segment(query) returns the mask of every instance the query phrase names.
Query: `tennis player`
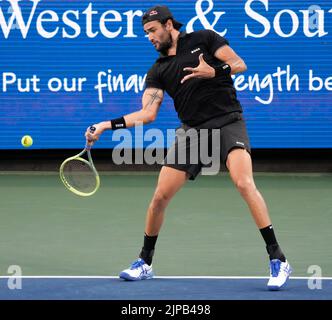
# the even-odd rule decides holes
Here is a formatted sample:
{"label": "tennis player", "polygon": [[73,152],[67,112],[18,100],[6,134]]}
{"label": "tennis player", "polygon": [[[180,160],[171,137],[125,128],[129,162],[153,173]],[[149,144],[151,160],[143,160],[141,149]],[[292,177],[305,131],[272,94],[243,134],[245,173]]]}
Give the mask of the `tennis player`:
{"label": "tennis player", "polygon": [[160,55],[148,72],[146,80],[146,87],[142,99],[142,109],[119,118],[95,124],[96,132],[86,131],[86,138],[92,142],[96,141],[104,131],[109,129],[113,130],[154,122],[166,91],[174,101],[175,108],[182,123],[182,132],[177,131],[175,143],[168,151],[159,175],[157,186],[147,211],[144,241],[139,257],[131,266],[120,273],[120,278],[127,280],[141,280],[153,278],[152,261],[156,243],[164,218],[165,211],[170,201],[188,179],[194,180],[201,171],[204,165],[199,161],[192,162],[188,156],[185,163],[176,162],[174,155],[182,151],[188,155],[192,145],[180,143],[183,138],[183,130],[194,129],[198,131],[202,128],[213,129],[220,129],[220,158],[224,162],[237,189],[247,204],[265,243],[270,262],[270,277],[267,285],[270,290],[278,290],[285,284],[292,270],[277,241],[265,201],[255,185],[253,174],[250,147],[245,121],[242,115],[242,107],[238,100],[231,75],[246,71],[246,64],[229,45],[228,41],[210,29],[189,33],[179,31],[182,24],[175,20],[167,6],[156,6],[151,8],[143,15],[142,23],[149,40]]}

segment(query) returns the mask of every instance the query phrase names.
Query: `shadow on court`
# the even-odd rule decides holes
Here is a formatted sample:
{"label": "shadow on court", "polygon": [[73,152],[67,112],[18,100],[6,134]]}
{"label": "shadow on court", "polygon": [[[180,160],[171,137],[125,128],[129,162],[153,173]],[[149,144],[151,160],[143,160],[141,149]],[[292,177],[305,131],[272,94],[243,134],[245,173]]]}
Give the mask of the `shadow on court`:
{"label": "shadow on court", "polygon": [[308,280],[302,279],[291,279],[285,288],[280,291],[268,291],[266,287],[267,279],[185,279],[157,278],[147,281],[129,282],[114,278],[30,278],[22,279],[22,289],[10,290],[7,285],[8,278],[2,278],[0,282],[1,286],[0,295],[0,299],[5,300],[80,300],[88,299],[91,300],[332,300],[332,280],[322,280],[322,284],[321,289],[308,289]]}

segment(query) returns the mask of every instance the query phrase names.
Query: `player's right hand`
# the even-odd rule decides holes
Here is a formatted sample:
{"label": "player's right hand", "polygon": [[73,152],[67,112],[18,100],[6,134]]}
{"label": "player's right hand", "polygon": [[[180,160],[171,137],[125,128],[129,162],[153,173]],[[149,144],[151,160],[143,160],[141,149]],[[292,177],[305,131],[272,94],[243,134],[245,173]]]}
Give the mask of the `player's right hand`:
{"label": "player's right hand", "polygon": [[[101,135],[105,130],[110,128],[110,122],[108,121],[105,121],[98,123],[88,127],[85,133],[85,137],[87,141],[88,144],[91,145],[100,138]],[[96,129],[93,131],[91,131],[90,127],[94,127]]]}
{"label": "player's right hand", "polygon": [[[93,125],[88,127],[86,130],[85,135],[88,145],[92,146],[94,142],[97,141],[104,130],[102,128],[101,124],[93,124]],[[93,128],[94,128],[94,130],[90,129]]]}

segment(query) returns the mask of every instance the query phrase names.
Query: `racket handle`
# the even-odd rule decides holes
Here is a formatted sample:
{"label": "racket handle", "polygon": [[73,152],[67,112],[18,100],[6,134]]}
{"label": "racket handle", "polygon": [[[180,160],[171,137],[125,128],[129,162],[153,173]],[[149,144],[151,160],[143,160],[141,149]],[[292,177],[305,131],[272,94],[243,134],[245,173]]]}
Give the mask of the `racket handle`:
{"label": "racket handle", "polygon": [[[85,148],[86,150],[90,150],[92,148],[93,144],[92,140],[91,142],[87,140],[87,142]],[[90,133],[94,134],[93,133],[95,132],[96,128],[97,127],[91,126],[89,128]]]}

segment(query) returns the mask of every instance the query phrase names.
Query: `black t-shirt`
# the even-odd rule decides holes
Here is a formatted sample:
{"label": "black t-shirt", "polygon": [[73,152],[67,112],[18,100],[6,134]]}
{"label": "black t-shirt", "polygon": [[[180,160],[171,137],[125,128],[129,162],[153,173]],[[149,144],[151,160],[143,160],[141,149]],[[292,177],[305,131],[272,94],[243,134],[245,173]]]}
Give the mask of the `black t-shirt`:
{"label": "black t-shirt", "polygon": [[199,54],[204,53],[203,59],[210,65],[213,66],[220,64],[220,60],[214,57],[216,50],[224,45],[228,45],[228,41],[213,31],[209,30],[203,30],[195,32],[189,33],[182,32],[179,36],[177,47],[177,52],[175,56],[160,56],[152,67],[148,72],[146,80],[146,88],[158,88],[166,91],[174,101],[175,108],[181,121],[190,126],[195,126],[214,118],[221,118],[226,114],[233,112],[242,112],[242,108],[240,102],[238,101],[232,79],[230,75],[217,77],[209,79],[203,79],[193,78],[188,80],[182,84],[180,82],[184,76],[188,74],[183,68],[188,67],[197,67],[199,63]]}

